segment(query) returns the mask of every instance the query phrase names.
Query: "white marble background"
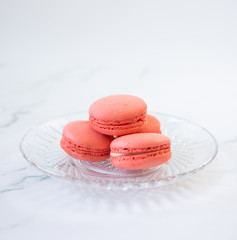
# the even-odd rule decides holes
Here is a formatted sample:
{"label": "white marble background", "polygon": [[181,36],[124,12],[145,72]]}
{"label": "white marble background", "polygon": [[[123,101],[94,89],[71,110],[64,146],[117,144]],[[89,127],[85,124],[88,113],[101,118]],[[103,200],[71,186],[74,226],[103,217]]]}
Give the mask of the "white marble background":
{"label": "white marble background", "polygon": [[[0,165],[0,239],[146,239],[221,239],[230,240],[237,239],[236,221],[237,209],[237,109],[237,2],[233,0],[209,1],[149,1],[103,1],[84,1],[80,0],[58,1],[49,0],[33,1],[0,0]],[[217,139],[220,147],[218,157],[204,170],[182,181],[155,189],[125,192],[107,191],[99,189],[77,187],[46,175],[28,164],[19,152],[19,143],[24,133],[30,128],[49,119],[68,113],[86,110],[93,101],[101,96],[122,93],[138,95],[146,101],[150,110],[171,114],[186,118],[200,124],[212,132]]]}

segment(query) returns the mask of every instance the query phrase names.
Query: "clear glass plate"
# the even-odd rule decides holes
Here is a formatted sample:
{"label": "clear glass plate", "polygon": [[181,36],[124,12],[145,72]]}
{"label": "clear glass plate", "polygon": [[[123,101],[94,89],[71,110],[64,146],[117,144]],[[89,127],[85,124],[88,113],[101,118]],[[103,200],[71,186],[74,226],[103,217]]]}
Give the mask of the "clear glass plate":
{"label": "clear glass plate", "polygon": [[161,184],[171,183],[183,177],[197,172],[201,170],[216,157],[218,146],[216,140],[208,131],[194,123],[174,116],[151,112],[151,114],[155,116],[160,120],[162,133],[168,136],[171,140],[171,145],[172,157],[169,162],[158,167],[145,170],[128,171],[117,169],[111,165],[109,159],[102,162],[95,163],[91,163],[75,159],[66,154],[60,147],[60,141],[63,127],[67,123],[74,120],[88,120],[88,112],[81,112],[63,116],[45,123],[27,132],[20,143],[20,149],[25,159],[38,168],[50,175],[62,178],[83,184],[92,184],[95,186],[102,186],[108,188],[118,188],[122,189],[135,188],[145,188],[154,187]]}

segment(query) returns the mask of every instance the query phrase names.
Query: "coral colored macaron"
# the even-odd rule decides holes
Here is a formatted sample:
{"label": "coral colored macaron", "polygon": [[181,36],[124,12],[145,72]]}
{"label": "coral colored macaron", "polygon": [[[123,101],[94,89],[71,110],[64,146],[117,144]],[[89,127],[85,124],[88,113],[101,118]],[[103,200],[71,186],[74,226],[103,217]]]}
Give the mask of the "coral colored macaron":
{"label": "coral colored macaron", "polygon": [[92,127],[97,131],[104,134],[109,135],[114,135],[119,136],[137,132],[141,131],[145,123],[145,119],[147,110],[147,105],[142,99],[135,96],[129,95],[112,95],[99,99],[92,104],[89,109],[90,121]]}
{"label": "coral colored macaron", "polygon": [[159,133],[159,134],[161,133],[160,126],[160,121],[155,117],[149,114],[147,114],[146,117],[146,121],[144,125],[144,126],[140,132],[143,133]]}
{"label": "coral colored macaron", "polygon": [[110,153],[110,144],[113,139],[112,137],[101,134],[95,131],[90,125],[89,121],[74,121],[65,125],[63,129],[62,138],[60,144],[62,149],[68,154],[74,158],[81,160],[93,162],[101,161],[107,159]]}
{"label": "coral colored macaron", "polygon": [[112,165],[119,169],[132,170],[145,169],[157,166],[162,164],[168,161],[171,157],[171,150],[170,146],[171,144],[170,139],[166,136],[161,134],[153,133],[136,133],[131,135],[122,136],[112,141],[110,148],[111,148],[110,159]]}

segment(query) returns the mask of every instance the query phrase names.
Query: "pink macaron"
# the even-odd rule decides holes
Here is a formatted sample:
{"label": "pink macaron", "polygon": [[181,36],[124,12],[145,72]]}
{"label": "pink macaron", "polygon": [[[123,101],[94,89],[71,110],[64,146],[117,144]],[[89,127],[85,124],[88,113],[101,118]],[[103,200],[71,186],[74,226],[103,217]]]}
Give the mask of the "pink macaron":
{"label": "pink macaron", "polygon": [[89,109],[90,121],[92,127],[98,132],[108,135],[114,135],[119,136],[134,133],[141,131],[145,123],[145,119],[147,110],[147,105],[142,99],[135,96],[129,95],[112,95],[99,99],[92,104]]}
{"label": "pink macaron", "polygon": [[170,139],[166,136],[161,134],[153,133],[137,133],[123,136],[122,136],[112,141],[110,148],[111,148],[110,158],[111,164],[117,168],[121,169],[130,170],[135,170],[151,168],[162,164],[167,162],[171,157],[171,150],[170,146],[171,144]]}
{"label": "pink macaron", "polygon": [[157,133],[161,134],[160,125],[160,121],[155,117],[153,115],[147,114],[146,117],[146,121],[141,131],[139,132],[144,133]]}
{"label": "pink macaron", "polygon": [[91,127],[89,121],[74,121],[65,125],[63,129],[62,138],[60,144],[62,149],[68,154],[74,158],[81,160],[93,162],[102,161],[108,158],[110,154],[110,144],[113,139],[111,136],[107,136],[97,132]]}

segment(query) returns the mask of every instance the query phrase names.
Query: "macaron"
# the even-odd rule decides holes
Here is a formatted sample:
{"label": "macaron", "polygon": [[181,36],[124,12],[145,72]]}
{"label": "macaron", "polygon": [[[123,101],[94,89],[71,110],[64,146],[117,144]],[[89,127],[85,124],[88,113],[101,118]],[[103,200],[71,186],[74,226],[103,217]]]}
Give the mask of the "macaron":
{"label": "macaron", "polygon": [[157,133],[161,134],[160,125],[160,121],[155,117],[153,115],[147,114],[146,117],[146,121],[144,125],[144,126],[140,132],[143,133]]}
{"label": "macaron", "polygon": [[89,116],[90,114],[89,120],[93,128],[98,132],[108,135],[114,135],[119,136],[134,133],[141,131],[145,123],[145,119],[147,110],[147,106],[145,102],[140,98],[135,96],[129,95],[113,95],[105,97],[99,99],[92,104],[89,109]]}
{"label": "macaron", "polygon": [[146,169],[154,167],[162,164],[167,162],[171,157],[171,149],[170,145],[171,145],[170,139],[166,136],[161,134],[153,133],[136,133],[128,135],[119,137],[112,141],[110,148],[111,148],[110,159],[112,165],[119,169],[132,170]]}
{"label": "macaron", "polygon": [[108,158],[110,154],[110,144],[113,139],[111,136],[107,136],[97,132],[91,127],[89,121],[73,121],[65,125],[63,129],[62,138],[60,142],[61,148],[69,155],[74,158],[81,160],[92,162],[102,161]]}

